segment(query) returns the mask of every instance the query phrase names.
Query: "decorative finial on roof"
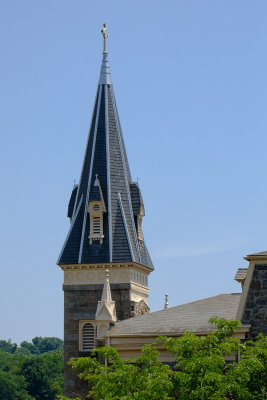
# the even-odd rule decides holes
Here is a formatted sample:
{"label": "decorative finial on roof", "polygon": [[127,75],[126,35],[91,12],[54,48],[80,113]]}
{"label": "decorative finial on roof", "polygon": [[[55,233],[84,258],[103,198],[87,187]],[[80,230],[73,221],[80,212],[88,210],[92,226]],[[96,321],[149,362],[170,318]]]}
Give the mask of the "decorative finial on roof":
{"label": "decorative finial on roof", "polygon": [[95,178],[94,186],[98,186],[98,173],[97,175],[96,173]]}
{"label": "decorative finial on roof", "polygon": [[112,301],[110,285],[109,280],[109,270],[105,270],[106,275],[104,285],[102,293],[101,301],[98,302],[98,303],[95,320],[117,321],[116,312],[115,305],[115,301]]}
{"label": "decorative finial on roof", "polygon": [[106,24],[103,24],[103,28],[101,31],[103,38],[103,55],[101,67],[99,82],[99,85],[107,84],[110,85],[112,84],[110,74],[108,62],[108,53],[106,49],[106,40],[109,36],[106,28]]}
{"label": "decorative finial on roof", "polygon": [[107,54],[106,47],[106,40],[109,36],[106,28],[106,23],[103,24],[103,29],[101,29],[101,32],[104,40],[103,47],[103,54]]}
{"label": "decorative finial on roof", "polygon": [[109,282],[109,270],[105,270],[106,274],[106,282]]}
{"label": "decorative finial on roof", "polygon": [[168,293],[165,294],[165,299],[164,310],[167,310],[169,308],[168,297]]}

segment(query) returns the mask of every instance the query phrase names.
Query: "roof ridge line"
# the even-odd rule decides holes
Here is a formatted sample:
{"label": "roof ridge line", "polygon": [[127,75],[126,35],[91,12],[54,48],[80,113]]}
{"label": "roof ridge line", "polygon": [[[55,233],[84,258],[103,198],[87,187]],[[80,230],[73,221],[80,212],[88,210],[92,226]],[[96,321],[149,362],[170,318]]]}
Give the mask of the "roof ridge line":
{"label": "roof ridge line", "polygon": [[[93,109],[90,123],[89,128],[88,136],[87,139],[86,144],[83,161],[81,170],[79,182],[78,186],[77,193],[74,206],[73,212],[75,212],[75,209],[77,204],[81,181],[82,175],[84,168],[85,161],[90,138],[90,133],[94,117],[94,114],[95,110],[93,106]],[[97,89],[95,99],[93,104],[95,104],[98,99],[99,94],[100,90],[100,87],[97,87]],[[95,122],[96,124],[96,119]]]}
{"label": "roof ridge line", "polygon": [[107,179],[107,186],[108,208],[108,218],[109,240],[109,258],[111,263],[112,261],[113,256],[112,223],[112,216],[111,195],[111,191],[110,186],[111,188],[110,175],[110,162],[109,141],[109,128],[108,107],[108,98],[107,87],[105,84],[104,88],[105,92],[105,118],[106,140],[106,151]]}
{"label": "roof ridge line", "polygon": [[89,199],[91,182],[92,176],[92,171],[95,152],[95,147],[97,132],[99,122],[99,118],[100,105],[102,93],[102,87],[100,87],[98,100],[96,114],[96,121],[94,129],[94,133],[92,149],[92,154],[90,162],[90,167],[88,181],[87,192],[85,202],[83,224],[81,236],[80,247],[79,254],[78,263],[81,263],[82,253],[83,249],[84,237],[86,221],[87,212]]}
{"label": "roof ridge line", "polygon": [[128,182],[128,179],[123,150],[121,138],[121,131],[120,126],[118,122],[118,118],[116,105],[113,88],[112,87],[110,91],[111,95],[111,99],[114,113],[116,126],[117,128],[116,130],[118,138],[122,160],[125,179],[126,188],[127,192],[128,200],[130,207],[130,218],[132,223],[132,227],[135,244],[136,249],[140,264],[141,263],[142,263],[141,257],[140,250],[137,237],[136,230],[134,222],[132,204],[130,192],[130,182]]}
{"label": "roof ridge line", "polygon": [[132,261],[134,261],[134,257],[131,243],[129,235],[128,227],[127,224],[124,211],[123,206],[121,199],[121,195],[122,194],[118,193],[118,199],[121,212],[122,217],[125,230],[128,242],[128,244],[132,259]]}
{"label": "roof ridge line", "polygon": [[76,211],[71,223],[67,236],[64,243],[61,251],[57,261],[57,264],[59,264],[59,262],[65,248],[67,242],[71,233],[76,220],[82,203],[83,198],[83,194],[82,194]]}

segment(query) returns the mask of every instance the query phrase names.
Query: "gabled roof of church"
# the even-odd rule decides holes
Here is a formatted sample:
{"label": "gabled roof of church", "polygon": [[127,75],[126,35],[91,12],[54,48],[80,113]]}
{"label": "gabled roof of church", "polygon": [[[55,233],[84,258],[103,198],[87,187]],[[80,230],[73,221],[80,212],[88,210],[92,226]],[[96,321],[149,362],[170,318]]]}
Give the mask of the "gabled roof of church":
{"label": "gabled roof of church", "polygon": [[[117,108],[111,79],[106,51],[104,49],[99,81],[88,139],[80,178],[79,185],[74,187],[68,207],[68,215],[71,219],[71,225],[60,255],[58,261],[58,265],[103,263],[114,262],[136,262],[153,270],[153,265],[145,243],[138,240],[134,216],[139,211],[142,200],[140,189],[132,182]],[[104,199],[106,211],[103,216],[103,231],[104,237],[102,245],[96,240],[89,244],[90,220],[88,212],[89,201]],[[93,186],[97,175],[98,187]]]}
{"label": "gabled roof of church", "polygon": [[185,332],[189,332],[197,334],[205,334],[214,331],[214,327],[210,324],[209,319],[215,316],[229,320],[236,319],[237,311],[241,295],[240,293],[234,293],[232,294],[222,294],[212,297],[203,299],[163,310],[150,313],[118,322],[108,331],[106,335],[112,337],[126,336],[143,335],[180,335]]}
{"label": "gabled roof of church", "polygon": [[247,255],[247,257],[252,256],[267,256],[267,251],[263,251],[261,252],[255,253]]}
{"label": "gabled roof of church", "polygon": [[68,211],[67,215],[70,219],[72,217],[73,213],[74,206],[75,204],[75,200],[77,195],[78,185],[75,184],[73,188],[71,196],[69,202],[68,207]]}

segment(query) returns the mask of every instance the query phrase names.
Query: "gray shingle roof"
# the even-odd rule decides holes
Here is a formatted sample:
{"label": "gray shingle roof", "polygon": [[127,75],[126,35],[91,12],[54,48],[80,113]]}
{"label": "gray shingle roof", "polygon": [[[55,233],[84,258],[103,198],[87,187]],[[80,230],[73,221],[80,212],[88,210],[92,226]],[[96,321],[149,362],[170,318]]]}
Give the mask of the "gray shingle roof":
{"label": "gray shingle roof", "polygon": [[72,191],[68,206],[68,211],[67,216],[70,218],[72,218],[73,214],[74,207],[75,203],[75,201],[77,194],[78,185],[75,185]]}
{"label": "gray shingle roof", "polygon": [[[91,125],[80,179],[76,194],[72,193],[68,213],[72,212],[72,223],[61,253],[58,260],[58,265],[103,263],[112,262],[135,262],[153,269],[152,263],[146,247],[139,244],[134,219],[134,215],[142,198],[140,188],[134,198],[134,204],[132,204],[131,193],[132,182],[119,119],[113,88],[110,79],[106,80],[102,76],[98,87]],[[93,200],[98,200],[102,195],[107,212],[103,216],[103,230],[104,236],[102,245],[98,240],[89,245],[90,219],[88,213],[88,201]],[[109,73],[107,55],[103,55],[101,74]],[[100,193],[94,184],[96,174],[101,184]]]}
{"label": "gray shingle roof", "polygon": [[107,332],[107,336],[113,337],[120,336],[145,335],[151,334],[156,336],[162,334],[179,335],[187,331],[198,334],[204,334],[214,330],[209,321],[211,317],[216,316],[230,320],[236,318],[237,309],[240,301],[241,294],[234,293],[232,294],[223,294],[170,308],[165,310],[154,312],[137,317],[128,319],[117,323]]}
{"label": "gray shingle roof", "polygon": [[267,250],[265,251],[260,252],[247,255],[247,257],[252,256],[267,256]]}
{"label": "gray shingle roof", "polygon": [[100,180],[96,177],[93,187],[91,189],[89,196],[89,203],[92,201],[101,201],[104,209],[106,213],[106,210],[105,203],[101,186]]}
{"label": "gray shingle roof", "polygon": [[139,188],[137,182],[136,184],[135,182],[130,184],[130,189],[131,197],[133,212],[134,215],[138,215],[140,212],[141,203],[142,201],[141,192]]}
{"label": "gray shingle roof", "polygon": [[89,201],[102,201],[101,193],[100,190],[99,186],[96,186],[94,185],[91,192],[90,193]]}

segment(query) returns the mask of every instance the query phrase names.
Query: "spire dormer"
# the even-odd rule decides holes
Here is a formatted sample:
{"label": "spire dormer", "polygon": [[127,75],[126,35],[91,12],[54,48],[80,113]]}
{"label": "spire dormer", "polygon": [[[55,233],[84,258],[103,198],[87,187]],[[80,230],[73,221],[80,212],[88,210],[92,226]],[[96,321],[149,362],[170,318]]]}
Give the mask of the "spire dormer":
{"label": "spire dormer", "polygon": [[89,241],[91,245],[94,240],[98,240],[103,245],[104,232],[103,234],[103,216],[105,212],[106,214],[106,209],[102,191],[100,182],[97,175],[90,195],[88,207],[88,211],[90,218],[90,228]]}

